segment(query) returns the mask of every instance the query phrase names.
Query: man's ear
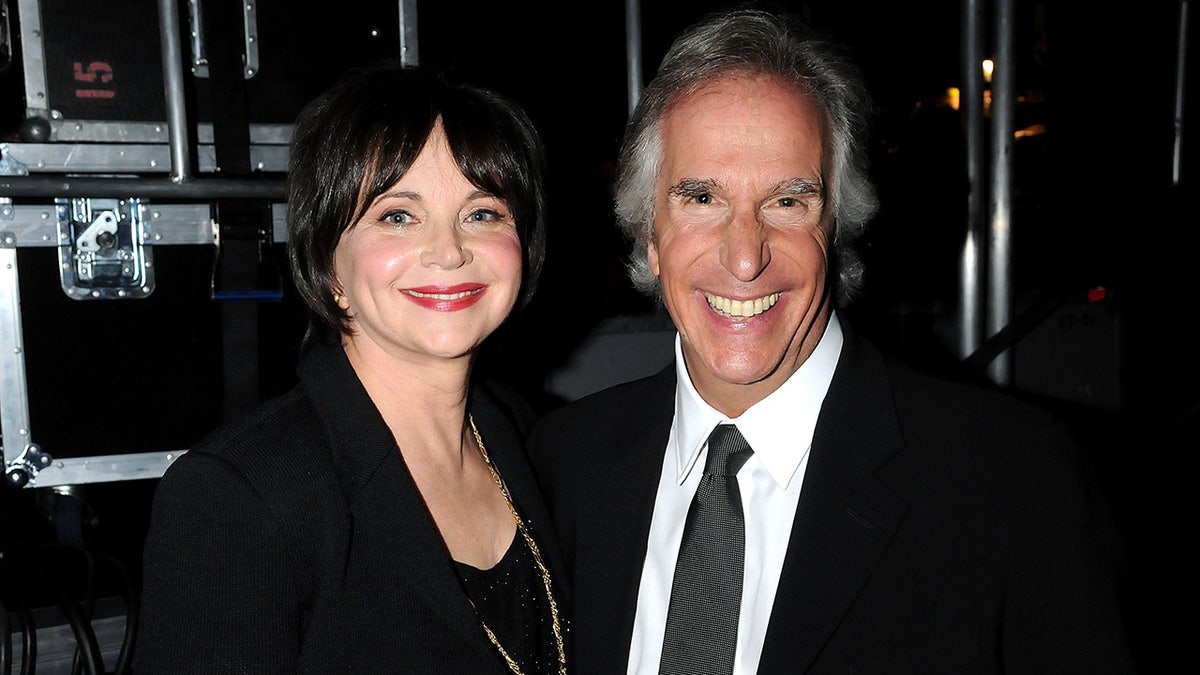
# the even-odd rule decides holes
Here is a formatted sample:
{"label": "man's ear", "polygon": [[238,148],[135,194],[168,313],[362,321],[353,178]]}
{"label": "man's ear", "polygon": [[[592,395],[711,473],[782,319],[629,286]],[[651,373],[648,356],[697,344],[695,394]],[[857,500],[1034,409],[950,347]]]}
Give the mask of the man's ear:
{"label": "man's ear", "polygon": [[647,258],[650,271],[658,278],[660,274],[658,251],[653,235],[652,235],[647,242]]}

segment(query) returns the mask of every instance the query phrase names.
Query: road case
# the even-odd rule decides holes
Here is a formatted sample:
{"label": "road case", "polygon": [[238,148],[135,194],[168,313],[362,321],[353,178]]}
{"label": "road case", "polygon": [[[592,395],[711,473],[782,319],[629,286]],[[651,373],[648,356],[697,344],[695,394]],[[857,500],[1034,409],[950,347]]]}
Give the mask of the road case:
{"label": "road case", "polygon": [[197,435],[287,382],[297,335],[260,335],[260,329],[302,331],[296,317],[303,313],[285,297],[284,177],[292,123],[303,105],[350,67],[415,52],[416,1],[366,0],[353,3],[353,11],[302,11],[286,0],[157,0],[5,0],[0,8],[0,90],[5,94],[0,141],[0,424],[6,480],[11,487],[51,487],[158,477]]}
{"label": "road case", "polygon": [[366,0],[338,14],[300,10],[290,1],[0,0],[0,447],[4,462],[0,517],[0,667],[54,673],[127,671],[139,586],[140,553],[156,479],[204,433],[290,386],[305,317],[287,280],[283,186],[292,122],[303,105],[348,67],[400,54],[405,20],[415,26],[415,4]]}

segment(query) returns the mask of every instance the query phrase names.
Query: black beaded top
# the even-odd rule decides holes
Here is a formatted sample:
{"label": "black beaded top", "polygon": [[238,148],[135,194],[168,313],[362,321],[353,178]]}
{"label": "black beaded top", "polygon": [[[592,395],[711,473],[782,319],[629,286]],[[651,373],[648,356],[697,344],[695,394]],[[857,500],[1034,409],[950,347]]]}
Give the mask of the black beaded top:
{"label": "black beaded top", "polygon": [[[491,569],[481,570],[467,564],[455,561],[456,568],[468,595],[482,621],[486,623],[510,657],[514,659],[525,674],[558,672],[558,653],[549,609],[542,580],[524,537],[517,531],[504,557]],[[497,658],[504,663],[498,652]]]}

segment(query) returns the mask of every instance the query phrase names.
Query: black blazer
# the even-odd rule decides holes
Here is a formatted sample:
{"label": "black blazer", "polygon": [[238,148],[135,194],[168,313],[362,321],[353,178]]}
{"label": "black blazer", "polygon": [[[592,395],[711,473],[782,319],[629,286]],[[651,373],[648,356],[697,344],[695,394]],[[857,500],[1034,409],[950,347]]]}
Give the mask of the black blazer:
{"label": "black blazer", "polygon": [[[1067,448],[1066,431],[1041,412],[984,388],[937,380],[890,363],[843,322],[845,345],[821,411],[760,664],[760,673],[1128,673],[1133,671],[1115,587],[1122,549],[1098,489]],[[674,411],[675,372],[673,363],[656,375],[594,394],[547,414],[535,428],[530,444],[573,582],[576,674],[625,674],[638,588],[658,480]]]}
{"label": "black blazer", "polygon": [[[138,675],[194,673],[509,673],[472,610],[444,544],[390,434],[338,345],[320,343],[304,356],[298,368],[298,386],[206,439],[172,464],[157,487],[145,553],[143,599],[134,667]],[[550,523],[526,460],[522,438],[497,397],[475,390],[469,405],[490,455],[541,548],[556,581],[564,578]]]}

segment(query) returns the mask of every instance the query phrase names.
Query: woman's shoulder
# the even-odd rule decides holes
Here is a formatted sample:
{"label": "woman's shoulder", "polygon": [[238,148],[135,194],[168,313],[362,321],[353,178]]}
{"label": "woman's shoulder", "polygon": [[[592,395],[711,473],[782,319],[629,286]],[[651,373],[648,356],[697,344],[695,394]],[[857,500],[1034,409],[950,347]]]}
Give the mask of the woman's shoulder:
{"label": "woman's shoulder", "polygon": [[295,442],[320,431],[319,416],[312,402],[298,386],[231,418],[213,429],[193,446],[194,451],[233,456],[249,453],[268,451],[279,446],[294,446]]}
{"label": "woman's shoulder", "polygon": [[169,478],[171,473],[186,471],[190,474],[219,473],[227,477],[236,476],[264,491],[273,491],[269,485],[293,485],[329,461],[328,445],[318,411],[300,388],[294,388],[216,427],[194,444],[168,468],[164,478]]}

